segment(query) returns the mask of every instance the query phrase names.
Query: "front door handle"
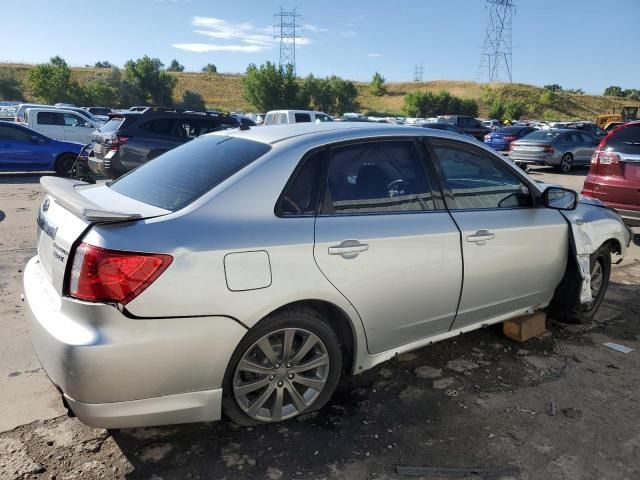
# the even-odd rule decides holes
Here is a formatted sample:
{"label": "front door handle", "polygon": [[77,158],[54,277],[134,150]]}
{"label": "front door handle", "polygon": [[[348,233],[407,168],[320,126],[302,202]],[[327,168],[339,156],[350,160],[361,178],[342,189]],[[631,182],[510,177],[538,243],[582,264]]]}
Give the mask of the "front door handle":
{"label": "front door handle", "polygon": [[357,240],[346,240],[337,245],[328,247],[328,251],[329,255],[341,255],[350,258],[357,256],[361,252],[365,251],[369,249],[369,245],[361,243]]}
{"label": "front door handle", "polygon": [[467,236],[467,241],[476,243],[479,245],[484,245],[487,241],[495,238],[495,234],[487,230],[478,230],[475,234]]}

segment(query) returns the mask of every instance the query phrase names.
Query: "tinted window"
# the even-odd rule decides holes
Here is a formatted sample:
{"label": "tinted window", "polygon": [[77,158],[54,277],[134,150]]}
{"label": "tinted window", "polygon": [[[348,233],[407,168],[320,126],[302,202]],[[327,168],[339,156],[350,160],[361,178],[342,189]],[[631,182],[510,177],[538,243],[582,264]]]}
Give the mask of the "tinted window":
{"label": "tinted window", "polygon": [[333,149],[329,170],[326,205],[327,213],[343,214],[366,213],[384,213],[427,210],[435,207],[425,175],[423,165],[413,142],[409,141],[388,141],[386,142],[372,142],[346,146]]}
{"label": "tinted window", "polygon": [[527,140],[542,140],[551,142],[557,138],[561,134],[557,131],[543,130],[539,130],[534,132],[533,132],[526,137]]}
{"label": "tinted window", "polygon": [[166,136],[182,137],[186,136],[184,131],[181,127],[180,123],[171,118],[160,118],[148,121],[140,125],[140,128],[155,134]]}
{"label": "tinted window", "polygon": [[103,125],[99,128],[102,133],[111,133],[117,131],[119,127],[123,124],[124,118],[120,117],[114,117],[108,121]]}
{"label": "tinted window", "polygon": [[632,153],[636,154],[640,153],[640,123],[638,124],[631,124],[619,130],[610,137],[607,143],[607,147],[623,153]]}
{"label": "tinted window", "polygon": [[31,136],[28,132],[23,130],[19,128],[14,128],[6,126],[0,126],[0,140],[7,140],[27,142],[30,141]]}
{"label": "tinted window", "polygon": [[588,133],[586,132],[581,132],[580,135],[582,139],[583,143],[593,143],[596,141],[595,138]]}
{"label": "tinted window", "polygon": [[41,125],[54,125],[61,126],[65,125],[64,116],[63,114],[55,112],[37,112],[37,123]]}
{"label": "tinted window", "polygon": [[295,121],[296,123],[300,123],[311,122],[311,118],[310,114],[306,113],[295,113]]}
{"label": "tinted window", "polygon": [[112,183],[111,187],[117,192],[140,201],[166,209],[174,211],[184,207],[269,151],[269,145],[244,139],[217,136],[205,136],[187,143],[164,154],[134,170]]}
{"label": "tinted window", "polygon": [[583,142],[581,135],[577,132],[570,132],[566,134],[566,138],[569,143],[574,144],[579,144]]}
{"label": "tinted window", "polygon": [[454,208],[461,209],[485,209],[527,207],[532,205],[532,200],[528,189],[524,183],[520,181],[516,175],[509,171],[506,166],[500,165],[495,161],[485,155],[461,148],[445,147],[436,147],[435,150],[449,189],[455,198]]}
{"label": "tinted window", "polygon": [[279,216],[292,216],[314,214],[316,209],[316,203],[318,196],[318,191],[321,181],[323,160],[325,154],[324,150],[313,154],[304,159],[301,167],[297,172],[292,182],[290,182],[281,196],[277,210]]}

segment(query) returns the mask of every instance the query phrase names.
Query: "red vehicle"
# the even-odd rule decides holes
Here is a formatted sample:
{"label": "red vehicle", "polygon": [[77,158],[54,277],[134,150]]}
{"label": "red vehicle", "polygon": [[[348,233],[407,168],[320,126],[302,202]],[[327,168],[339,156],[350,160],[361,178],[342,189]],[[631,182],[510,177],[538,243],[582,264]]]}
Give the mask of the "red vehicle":
{"label": "red vehicle", "polygon": [[589,173],[585,180],[582,195],[598,199],[608,206],[617,210],[627,224],[631,226],[640,226],[640,120],[621,125],[612,130],[601,142],[593,155]]}

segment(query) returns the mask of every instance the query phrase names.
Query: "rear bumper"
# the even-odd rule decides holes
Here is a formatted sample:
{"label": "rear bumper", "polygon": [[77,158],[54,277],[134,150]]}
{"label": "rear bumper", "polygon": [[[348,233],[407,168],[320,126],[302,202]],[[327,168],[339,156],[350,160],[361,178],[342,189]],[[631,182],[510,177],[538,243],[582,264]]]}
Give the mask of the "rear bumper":
{"label": "rear bumper", "polygon": [[24,269],[25,306],[30,325],[33,348],[42,366],[53,383],[61,390],[73,412],[86,424],[108,428],[115,428],[217,420],[221,415],[222,384],[227,365],[235,348],[247,329],[228,317],[146,318],[129,318],[113,306],[79,301],[59,296],[43,273],[38,259],[34,256]]}
{"label": "rear bumper", "polygon": [[90,169],[96,174],[105,176],[109,178],[117,178],[127,172],[122,167],[118,158],[118,154],[115,154],[112,158],[108,159],[98,157],[94,155],[88,158],[88,164]]}
{"label": "rear bumper", "polygon": [[558,166],[560,163],[560,157],[556,157],[555,155],[530,155],[519,153],[520,152],[509,151],[508,155],[511,160],[515,163],[522,164],[532,164],[550,166]]}

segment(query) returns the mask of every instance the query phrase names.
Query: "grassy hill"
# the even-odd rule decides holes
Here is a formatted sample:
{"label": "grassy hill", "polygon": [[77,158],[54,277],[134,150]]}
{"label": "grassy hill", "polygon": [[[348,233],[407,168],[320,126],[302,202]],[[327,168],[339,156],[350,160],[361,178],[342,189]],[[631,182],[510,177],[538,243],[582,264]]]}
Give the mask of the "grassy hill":
{"label": "grassy hill", "polygon": [[[493,83],[489,84],[465,81],[436,80],[425,82],[404,82],[387,84],[387,94],[380,97],[372,96],[368,90],[368,84],[355,82],[359,92],[358,100],[362,111],[368,111],[391,115],[401,115],[405,95],[416,90],[437,92],[443,89],[458,97],[475,99],[480,105],[480,116],[487,116],[489,98],[500,98],[504,100],[519,100],[528,105],[528,117],[540,119],[593,119],[596,114],[610,112],[613,108],[618,109],[627,102],[613,97],[560,93],[550,102],[540,98],[546,91],[540,87],[524,84]],[[242,98],[241,74],[207,74],[196,72],[172,73],[178,80],[174,95],[176,102],[180,101],[184,90],[194,90],[203,95],[208,106],[233,111],[251,111],[255,109]],[[81,83],[93,74],[103,71],[102,69],[73,67],[72,76]],[[30,65],[18,64],[1,64],[0,70],[9,68],[13,70],[18,79],[22,81],[26,78]],[[27,100],[34,100],[26,91]]]}

